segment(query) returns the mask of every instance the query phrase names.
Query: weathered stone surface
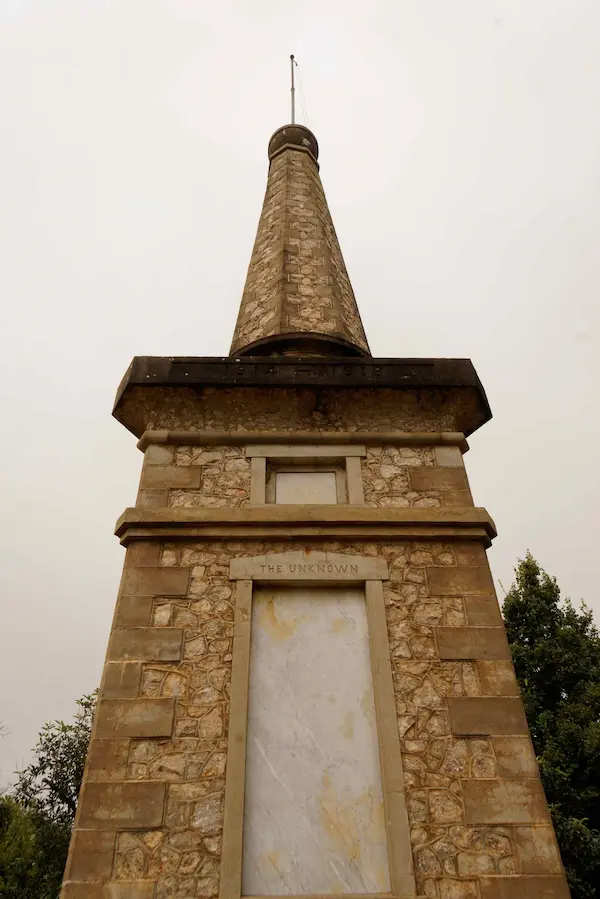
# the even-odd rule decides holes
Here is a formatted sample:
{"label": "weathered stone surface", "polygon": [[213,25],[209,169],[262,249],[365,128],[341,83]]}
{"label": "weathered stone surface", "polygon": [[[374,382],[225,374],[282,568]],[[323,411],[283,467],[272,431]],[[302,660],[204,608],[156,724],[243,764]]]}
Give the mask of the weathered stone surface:
{"label": "weathered stone surface", "polygon": [[137,627],[133,628],[118,628],[112,631],[109,643],[108,658],[113,660],[170,661],[177,661],[181,659],[182,649],[183,630],[176,628]]}
{"label": "weathered stone surface", "polygon": [[523,874],[563,874],[563,869],[553,828],[549,826],[520,826],[513,829],[512,834],[520,869]]}
{"label": "weathered stone surface", "polygon": [[66,879],[77,881],[109,881],[112,870],[115,841],[115,831],[85,830],[79,830],[75,832],[70,864],[65,872]]}
{"label": "weathered stone surface", "polygon": [[100,693],[105,699],[133,698],[138,696],[141,677],[141,664],[137,662],[106,662],[104,669]]}
{"label": "weathered stone surface", "polygon": [[464,463],[462,451],[458,446],[445,446],[435,446],[434,450],[436,465],[444,467],[455,467],[460,468],[464,467]]}
{"label": "weathered stone surface", "polygon": [[473,698],[458,697],[449,699],[450,725],[453,733],[465,735],[501,735],[528,734],[528,729],[524,709],[520,698],[489,697]]}
{"label": "weathered stone surface", "polygon": [[482,661],[478,662],[477,667],[482,695],[516,697],[520,696],[520,692],[515,673],[513,668],[512,661]]}
{"label": "weathered stone surface", "polygon": [[153,509],[167,506],[169,493],[168,489],[160,489],[154,488],[152,489],[140,488],[136,502],[136,506],[142,509]]}
{"label": "weathered stone surface", "polygon": [[489,568],[486,550],[481,543],[474,541],[458,543],[455,550],[456,563],[458,567],[476,567]]}
{"label": "weathered stone surface", "polygon": [[438,649],[441,659],[510,659],[510,653],[505,633],[504,628],[475,627],[436,627],[435,631]]}
{"label": "weathered stone surface", "polygon": [[280,334],[306,332],[324,337],[336,338],[355,345],[362,353],[370,354],[353,292],[333,225],[314,158],[301,150],[290,147],[271,160],[265,197],[230,353],[238,353],[257,341]]}
{"label": "weathered stone surface", "polygon": [[201,471],[201,478],[195,489],[171,489],[169,493],[168,505],[172,507],[182,507],[231,508],[246,506],[250,501],[251,472],[249,459],[245,458],[243,446],[199,446],[178,446],[174,462],[181,471],[197,470]]}
{"label": "weathered stone surface", "polygon": [[151,465],[144,468],[141,482],[144,489],[200,488],[202,469],[198,466],[191,466],[183,467],[176,465]]}
{"label": "weathered stone surface", "polygon": [[144,882],[138,881],[134,882],[110,883],[105,884],[95,883],[65,883],[61,895],[61,899],[155,899],[155,881]]}
{"label": "weathered stone surface", "polygon": [[159,564],[160,558],[160,543],[157,541],[146,541],[140,540],[129,545],[126,552],[125,567],[148,566],[155,566]]}
{"label": "weathered stone surface", "polygon": [[124,569],[120,592],[124,595],[151,596],[176,595],[185,595],[187,591],[189,574],[186,568],[166,569],[158,565],[157,567],[133,567]]}
{"label": "weathered stone surface", "polygon": [[570,893],[565,877],[547,877],[543,876],[535,877],[518,876],[514,877],[482,878],[480,882],[481,895],[482,899],[570,899]]}
{"label": "weathered stone surface", "polygon": [[147,445],[145,451],[144,460],[146,465],[169,465],[173,463],[175,451],[175,446],[166,444],[154,444]]}
{"label": "weathered stone surface", "polygon": [[165,785],[161,783],[124,783],[86,783],[80,799],[81,808],[79,822],[79,827],[84,829],[96,827],[100,829],[146,828],[159,827],[163,819],[163,809],[165,797]]}
{"label": "weathered stone surface", "polygon": [[469,626],[485,626],[496,627],[503,626],[501,614],[498,602],[495,596],[491,594],[486,596],[469,595],[465,596],[465,604],[468,622]]}
{"label": "weathered stone surface", "polygon": [[87,781],[121,781],[125,779],[130,742],[128,739],[102,739],[95,736],[91,741],[88,752],[87,769]]}
{"label": "weathered stone surface", "polygon": [[504,778],[521,777],[538,777],[538,769],[534,751],[529,735],[521,736],[494,736],[492,740],[497,761],[499,775]]}
{"label": "weathered stone surface", "polygon": [[117,605],[115,619],[115,627],[142,627],[150,624],[153,601],[153,596],[139,596],[121,595],[117,601]]}
{"label": "weathered stone surface", "polygon": [[365,504],[369,506],[387,506],[423,508],[437,508],[442,505],[441,492],[434,490],[416,490],[410,486],[408,471],[421,466],[431,467],[434,463],[433,448],[425,447],[406,447],[384,446],[382,447],[368,447],[365,457],[361,459],[361,469]]}
{"label": "weathered stone surface", "polygon": [[535,778],[501,781],[496,780],[462,781],[462,793],[465,807],[466,821],[471,824],[512,824],[549,823],[549,814],[541,782]]}
{"label": "weathered stone surface", "polygon": [[[478,570],[477,559],[465,542],[408,541],[337,543],[314,540],[302,545],[307,551],[366,556],[385,560],[388,571],[384,594],[407,802],[413,833],[418,894],[429,897],[468,896],[477,876],[461,872],[493,870],[494,877],[514,873],[518,863],[507,827],[466,823],[463,784],[480,785],[498,777],[538,776],[528,738],[452,735],[447,714],[453,699],[478,698],[492,681],[503,682],[507,673],[489,666],[510,664],[502,661],[439,660],[433,628],[465,625],[465,604],[472,596],[429,593],[430,571],[457,571],[458,558],[471,570]],[[156,879],[158,896],[169,899],[180,889],[214,897],[218,892],[220,847],[224,794],[235,594],[229,576],[231,559],[299,551],[297,542],[203,542],[162,544],[160,569],[190,572],[186,595],[156,594],[150,606],[140,594],[148,620],[157,630],[174,627],[185,631],[184,658],[175,662],[144,662],[140,690],[143,698],[176,700],[175,731],[173,737],[94,742],[131,748],[129,754],[112,750],[118,775],[133,782],[168,783],[170,789],[166,820],[160,845],[142,846],[133,831],[117,850],[119,875],[123,880]],[[190,865],[189,874],[172,868],[178,858],[177,865]],[[170,841],[191,841],[184,851]],[[102,777],[107,768],[98,766]]]}
{"label": "weathered stone surface", "polygon": [[409,473],[410,486],[415,490],[469,490],[467,477],[464,468],[452,467],[432,467],[424,468],[412,468]]}
{"label": "weathered stone surface", "polygon": [[172,735],[175,706],[173,699],[107,699],[101,698],[96,715],[96,734],[99,738],[104,737],[163,737]]}
{"label": "weathered stone surface", "polygon": [[450,567],[446,568],[427,568],[427,582],[431,595],[439,595],[494,594],[493,582],[487,567],[455,568]]}

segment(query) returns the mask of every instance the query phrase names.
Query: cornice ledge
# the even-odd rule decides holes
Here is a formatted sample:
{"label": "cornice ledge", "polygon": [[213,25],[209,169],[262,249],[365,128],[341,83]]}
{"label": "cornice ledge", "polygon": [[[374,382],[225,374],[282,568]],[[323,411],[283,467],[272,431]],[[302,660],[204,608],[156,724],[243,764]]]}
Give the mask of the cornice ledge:
{"label": "cornice ledge", "polygon": [[376,537],[378,533],[386,538],[416,536],[444,538],[444,534],[461,539],[481,539],[488,545],[497,535],[495,524],[484,508],[429,509],[379,508],[345,505],[332,506],[304,505],[274,505],[266,504],[234,509],[190,508],[126,509],[117,521],[115,533],[125,545],[132,539],[166,539],[214,537],[241,534],[245,536],[262,535],[280,539],[290,536],[313,535],[327,537],[337,535]]}
{"label": "cornice ledge", "polygon": [[416,446],[449,445],[458,446],[463,454],[468,451],[469,445],[462,432],[342,431],[267,431],[211,431],[175,429],[171,430],[146,430],[138,441],[137,446],[142,452],[151,444],[204,445],[223,445],[276,444],[351,444]]}

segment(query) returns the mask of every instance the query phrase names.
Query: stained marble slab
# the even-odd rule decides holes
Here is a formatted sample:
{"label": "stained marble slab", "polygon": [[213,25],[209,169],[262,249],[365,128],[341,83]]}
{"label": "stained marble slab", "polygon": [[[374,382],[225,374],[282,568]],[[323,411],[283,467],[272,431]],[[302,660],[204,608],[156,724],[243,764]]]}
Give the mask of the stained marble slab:
{"label": "stained marble slab", "polygon": [[336,475],[334,471],[294,472],[288,471],[276,472],[276,503],[281,504],[337,504],[337,497]]}
{"label": "stained marble slab", "polygon": [[388,892],[390,885],[364,591],[357,588],[279,588],[257,590],[253,600],[247,745],[242,889],[244,895],[283,895]]}

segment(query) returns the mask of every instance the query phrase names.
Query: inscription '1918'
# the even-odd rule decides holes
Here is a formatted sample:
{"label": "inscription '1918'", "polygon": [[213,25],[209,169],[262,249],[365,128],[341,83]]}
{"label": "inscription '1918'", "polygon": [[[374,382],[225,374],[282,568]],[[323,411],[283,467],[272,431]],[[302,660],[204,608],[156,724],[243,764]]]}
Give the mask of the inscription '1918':
{"label": "inscription '1918'", "polygon": [[292,574],[296,573],[301,574],[344,574],[348,573],[353,574],[358,574],[358,565],[354,564],[316,563],[311,564],[261,564],[259,567],[262,574]]}

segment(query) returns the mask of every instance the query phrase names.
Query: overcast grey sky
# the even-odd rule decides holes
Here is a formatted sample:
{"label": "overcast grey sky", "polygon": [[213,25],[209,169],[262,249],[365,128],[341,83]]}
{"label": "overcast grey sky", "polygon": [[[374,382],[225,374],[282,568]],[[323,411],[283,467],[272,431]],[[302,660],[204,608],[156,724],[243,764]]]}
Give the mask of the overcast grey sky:
{"label": "overcast grey sky", "polygon": [[516,560],[529,547],[575,601],[583,597],[600,614],[595,574],[600,486],[598,455],[600,223],[600,4],[595,0],[301,0],[219,0],[0,0],[0,243],[2,460],[0,714],[10,735],[0,742],[0,785],[24,761],[44,720],[71,716],[76,698],[98,684],[124,554],[111,530],[123,508],[133,503],[142,459],[133,436],[109,416],[114,392],[133,355],[225,355],[228,350],[266,182],[268,137],[288,118],[288,53],[298,57],[310,125],[320,141],[322,177],[374,355],[387,356],[464,356],[472,359],[488,393],[495,419],[471,438],[467,464],[476,502],[491,511],[501,533],[489,555],[495,577],[508,586]]}

